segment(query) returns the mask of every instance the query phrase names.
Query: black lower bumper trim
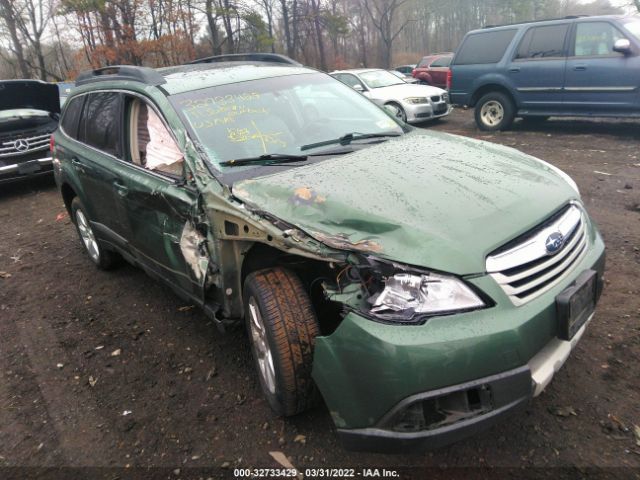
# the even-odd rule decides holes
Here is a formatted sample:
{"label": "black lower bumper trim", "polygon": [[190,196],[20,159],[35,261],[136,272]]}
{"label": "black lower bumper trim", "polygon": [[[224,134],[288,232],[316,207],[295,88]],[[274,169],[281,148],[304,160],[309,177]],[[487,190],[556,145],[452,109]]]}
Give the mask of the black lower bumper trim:
{"label": "black lower bumper trim", "polygon": [[[414,395],[398,403],[376,426],[358,429],[338,429],[338,434],[345,448],[350,450],[386,453],[404,453],[439,448],[458,441],[488,428],[505,415],[526,405],[531,397],[531,373],[527,365],[500,374],[445,388]],[[385,423],[398,412],[414,403],[443,396],[481,386],[486,386],[491,389],[493,400],[493,409],[486,413],[462,420],[456,423],[436,428],[414,432],[399,432],[384,427]]]}

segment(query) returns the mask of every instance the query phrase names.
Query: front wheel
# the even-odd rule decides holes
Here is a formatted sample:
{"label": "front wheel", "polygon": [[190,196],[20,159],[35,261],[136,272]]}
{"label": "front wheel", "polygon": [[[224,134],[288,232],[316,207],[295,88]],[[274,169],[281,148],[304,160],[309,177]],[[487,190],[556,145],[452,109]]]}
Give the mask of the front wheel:
{"label": "front wheel", "polygon": [[405,111],[399,104],[395,103],[389,103],[385,105],[394,116],[396,118],[400,120],[404,123],[406,123],[407,119],[406,113]]}
{"label": "front wheel", "polygon": [[270,406],[278,415],[289,416],[297,414],[309,408],[316,403],[318,396],[316,388],[311,376],[315,339],[319,332],[318,322],[307,293],[298,277],[291,271],[281,268],[271,268],[251,273],[245,281],[243,295],[246,323],[256,367],[262,391]]}
{"label": "front wheel", "polygon": [[510,98],[505,94],[498,92],[491,92],[481,97],[475,108],[475,120],[478,127],[484,131],[495,131],[508,129],[511,125],[515,116],[515,108]]}

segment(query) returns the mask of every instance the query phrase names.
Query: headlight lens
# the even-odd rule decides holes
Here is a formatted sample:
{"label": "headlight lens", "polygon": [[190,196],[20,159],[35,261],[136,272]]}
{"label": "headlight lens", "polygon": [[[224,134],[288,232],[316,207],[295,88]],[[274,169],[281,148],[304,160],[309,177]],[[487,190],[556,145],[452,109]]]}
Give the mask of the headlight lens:
{"label": "headlight lens", "polygon": [[454,277],[432,273],[426,274],[397,273],[386,279],[384,289],[373,301],[373,306],[370,310],[371,314],[395,316],[399,315],[411,317],[415,314],[430,314],[474,309],[484,307],[485,303],[462,281]]}
{"label": "headlight lens", "polygon": [[425,104],[429,103],[429,99],[425,97],[408,97],[410,98],[405,98],[404,101],[410,104]]}

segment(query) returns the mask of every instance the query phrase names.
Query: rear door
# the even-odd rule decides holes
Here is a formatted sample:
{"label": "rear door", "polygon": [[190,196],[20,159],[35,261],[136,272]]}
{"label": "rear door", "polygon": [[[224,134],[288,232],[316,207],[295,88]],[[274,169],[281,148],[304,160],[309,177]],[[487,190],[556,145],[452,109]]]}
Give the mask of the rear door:
{"label": "rear door", "polygon": [[128,230],[125,211],[121,202],[124,184],[121,162],[124,150],[123,141],[123,95],[117,92],[98,92],[87,94],[78,128],[78,138],[79,144],[74,146],[73,152],[69,152],[69,161],[80,183],[82,193],[81,197],[91,221],[99,235],[110,242],[123,246]]}
{"label": "rear door", "polygon": [[637,73],[640,69],[640,57],[635,53],[628,55],[612,51],[615,41],[627,37],[617,26],[606,20],[597,21],[580,21],[575,24],[570,48],[571,54],[566,66],[565,101],[567,109],[577,113],[610,114],[623,113],[635,108],[638,97],[638,77]]}
{"label": "rear door", "polygon": [[519,112],[524,113],[538,111],[549,111],[560,110],[563,99],[563,89],[570,23],[560,23],[558,24],[529,27],[522,37],[516,50],[513,59],[507,67],[507,75],[518,93],[519,102]]}

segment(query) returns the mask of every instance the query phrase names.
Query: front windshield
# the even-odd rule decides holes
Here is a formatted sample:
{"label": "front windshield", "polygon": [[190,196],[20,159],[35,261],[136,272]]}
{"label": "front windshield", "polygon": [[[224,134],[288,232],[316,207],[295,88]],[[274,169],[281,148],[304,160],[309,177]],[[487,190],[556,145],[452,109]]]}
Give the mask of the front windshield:
{"label": "front windshield", "polygon": [[640,19],[636,19],[625,23],[624,24],[625,29],[633,35],[636,39],[640,40]]}
{"label": "front windshield", "polygon": [[312,149],[300,150],[303,146],[338,138],[348,133],[385,134],[403,134],[402,127],[380,108],[358,93],[326,74],[312,73],[263,79],[205,88],[171,96],[170,100],[215,169],[224,173],[230,168],[236,170],[256,168],[252,166],[233,167],[221,166],[222,162],[271,154],[312,155],[336,148],[324,146]]}
{"label": "front windshield", "polygon": [[376,70],[365,72],[360,74],[360,78],[364,81],[367,86],[372,89],[386,87],[394,85],[398,85],[406,83],[402,80],[398,79],[395,75],[387,71],[383,70]]}

